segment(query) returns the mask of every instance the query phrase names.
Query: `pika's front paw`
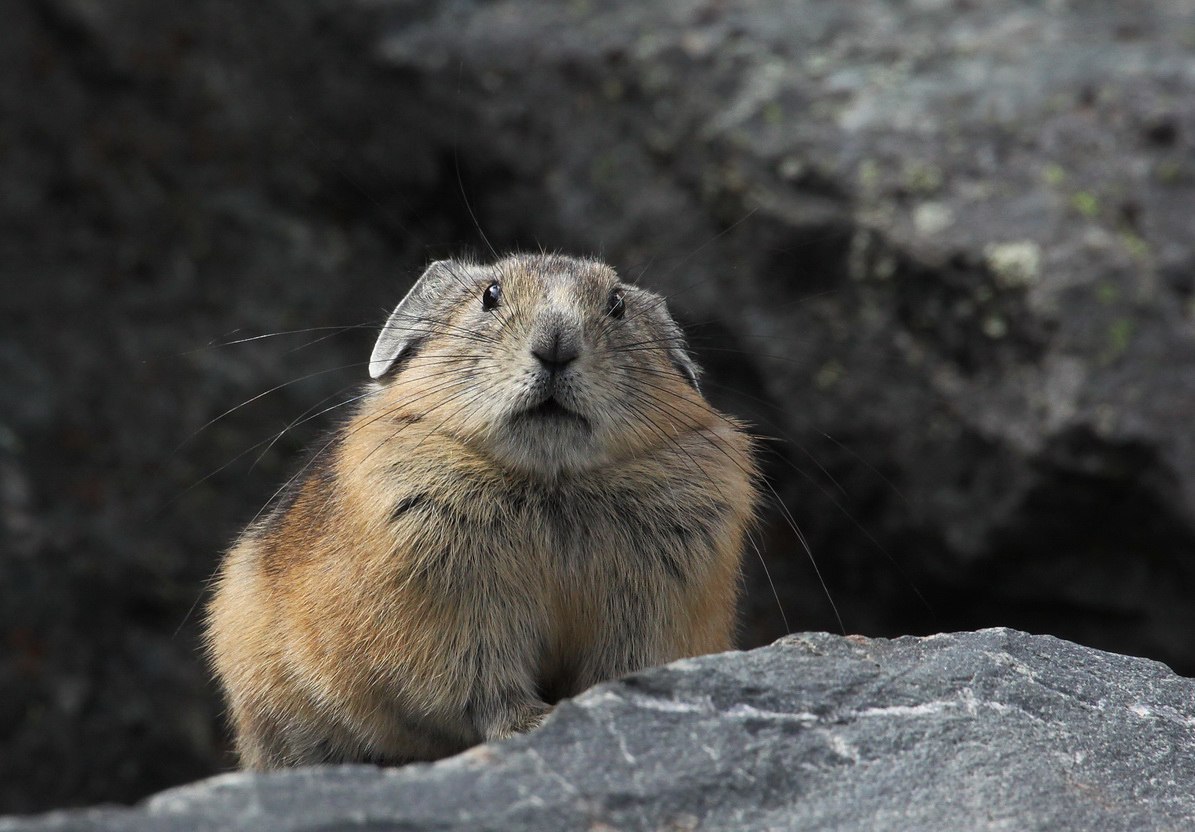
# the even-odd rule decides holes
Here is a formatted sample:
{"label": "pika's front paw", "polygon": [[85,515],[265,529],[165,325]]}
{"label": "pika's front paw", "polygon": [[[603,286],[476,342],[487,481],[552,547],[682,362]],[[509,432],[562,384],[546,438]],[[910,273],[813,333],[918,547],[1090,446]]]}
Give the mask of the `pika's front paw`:
{"label": "pika's front paw", "polygon": [[540,726],[552,709],[550,705],[540,702],[536,702],[509,711],[500,718],[495,720],[484,732],[486,741],[492,741],[506,739],[517,734],[526,733]]}

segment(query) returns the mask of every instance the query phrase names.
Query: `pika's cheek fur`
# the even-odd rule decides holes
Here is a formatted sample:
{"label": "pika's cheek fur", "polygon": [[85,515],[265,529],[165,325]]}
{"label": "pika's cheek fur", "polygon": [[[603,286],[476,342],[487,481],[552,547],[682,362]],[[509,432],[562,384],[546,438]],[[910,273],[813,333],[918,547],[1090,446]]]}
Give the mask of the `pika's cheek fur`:
{"label": "pika's cheek fur", "polygon": [[243,766],[261,768],[329,761],[399,762],[434,759],[536,726],[559,698],[645,666],[732,647],[741,555],[754,512],[756,472],[747,433],[703,400],[680,332],[657,295],[621,283],[612,269],[598,262],[554,256],[515,256],[488,266],[447,261],[433,264],[390,316],[369,359],[375,388],[292,483],[265,519],[246,530],[224,559],[207,620],[208,655],[226,694]]}

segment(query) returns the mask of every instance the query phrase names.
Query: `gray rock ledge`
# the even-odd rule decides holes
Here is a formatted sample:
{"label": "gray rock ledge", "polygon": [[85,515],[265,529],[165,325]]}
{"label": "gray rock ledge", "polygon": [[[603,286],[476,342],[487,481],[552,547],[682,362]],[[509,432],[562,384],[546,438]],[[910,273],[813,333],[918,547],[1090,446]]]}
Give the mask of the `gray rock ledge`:
{"label": "gray rock ledge", "polygon": [[901,830],[1112,830],[1195,829],[1195,684],[1155,662],[1096,651],[1054,638],[996,630],[889,641],[818,634],[790,636],[767,648],[682,661],[598,687],[560,706],[540,731],[435,764],[385,770],[361,766],[314,768],[262,775],[232,773],[164,792],[133,808],[100,808],[0,820],[0,830],[274,830],[395,829],[408,830],[730,830],[813,829]]}

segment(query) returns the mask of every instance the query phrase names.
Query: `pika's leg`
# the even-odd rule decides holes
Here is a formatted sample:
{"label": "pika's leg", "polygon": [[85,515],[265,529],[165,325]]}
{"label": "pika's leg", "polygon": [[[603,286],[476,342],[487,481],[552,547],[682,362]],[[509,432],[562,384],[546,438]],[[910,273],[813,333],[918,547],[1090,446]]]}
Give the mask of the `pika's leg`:
{"label": "pika's leg", "polygon": [[481,736],[485,742],[502,740],[518,734],[533,730],[541,724],[551,710],[551,706],[534,698],[518,695],[501,700],[492,700],[478,706],[470,705],[471,717]]}
{"label": "pika's leg", "polygon": [[592,648],[576,660],[570,693],[575,695],[594,685],[649,667],[657,666],[682,658],[731,649],[733,642],[734,612],[734,594],[717,587],[687,586],[682,590],[644,592],[642,588],[648,582],[637,584],[611,577],[609,594],[605,600],[600,636]]}
{"label": "pika's leg", "polygon": [[324,724],[311,709],[298,705],[292,700],[293,711],[284,722],[267,707],[259,703],[255,706],[244,703],[233,704],[233,723],[235,731],[235,745],[241,767],[253,770],[264,770],[293,766],[345,761],[348,757],[342,752],[332,727]]}
{"label": "pika's leg", "polygon": [[287,763],[286,744],[281,732],[272,720],[258,716],[245,706],[234,704],[232,720],[235,734],[235,746],[241,768],[253,770],[263,770],[284,767]]}
{"label": "pika's leg", "polygon": [[466,708],[467,716],[482,742],[500,740],[538,727],[552,708],[541,699],[537,689],[538,669],[535,658],[539,653],[533,646],[536,642],[532,634],[517,626],[496,627],[491,624],[491,628],[475,633],[478,641],[466,661],[474,670]]}

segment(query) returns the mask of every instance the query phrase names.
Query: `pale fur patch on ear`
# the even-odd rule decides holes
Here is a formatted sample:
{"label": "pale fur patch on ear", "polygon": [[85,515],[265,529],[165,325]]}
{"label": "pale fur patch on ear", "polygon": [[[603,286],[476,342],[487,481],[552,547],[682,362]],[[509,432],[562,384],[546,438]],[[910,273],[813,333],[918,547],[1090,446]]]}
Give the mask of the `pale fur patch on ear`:
{"label": "pale fur patch on ear", "polygon": [[670,351],[670,359],[673,366],[696,391],[700,392],[699,381],[700,369],[684,350],[675,348]]}
{"label": "pale fur patch on ear", "polygon": [[426,321],[436,308],[444,292],[446,282],[454,278],[456,265],[452,260],[432,262],[425,271],[395,308],[380,332],[369,361],[369,374],[372,379],[380,379],[390,372],[403,356],[416,347],[419,342],[430,334]]}
{"label": "pale fur patch on ear", "polygon": [[670,362],[693,389],[700,393],[699,380],[701,370],[688,353],[688,346],[683,330],[676,324],[669,311],[665,301],[661,307],[667,320],[668,338],[672,345],[668,351]]}

